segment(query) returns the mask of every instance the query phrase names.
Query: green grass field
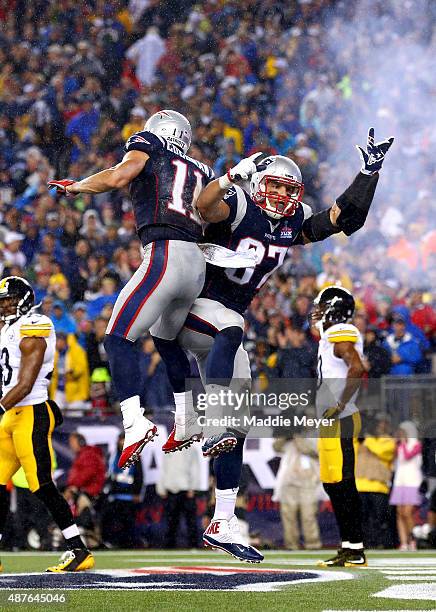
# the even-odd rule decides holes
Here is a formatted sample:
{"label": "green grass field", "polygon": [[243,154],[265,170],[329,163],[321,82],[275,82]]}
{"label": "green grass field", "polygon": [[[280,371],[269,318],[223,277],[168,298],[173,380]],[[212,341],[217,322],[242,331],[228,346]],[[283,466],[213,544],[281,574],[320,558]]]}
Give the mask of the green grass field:
{"label": "green grass field", "polygon": [[[3,573],[0,577],[0,610],[109,610],[113,611],[166,610],[173,612],[184,610],[204,612],[237,609],[255,611],[305,611],[436,610],[436,556],[433,552],[401,553],[394,551],[369,552],[369,568],[325,570],[316,567],[316,560],[331,556],[332,551],[287,553],[283,551],[265,551],[266,561],[260,565],[243,564],[222,553],[211,551],[136,551],[96,552],[96,572],[64,575],[42,574],[47,566],[56,562],[59,556],[49,553],[2,553]],[[28,602],[22,598],[40,594],[63,595],[66,603]]]}

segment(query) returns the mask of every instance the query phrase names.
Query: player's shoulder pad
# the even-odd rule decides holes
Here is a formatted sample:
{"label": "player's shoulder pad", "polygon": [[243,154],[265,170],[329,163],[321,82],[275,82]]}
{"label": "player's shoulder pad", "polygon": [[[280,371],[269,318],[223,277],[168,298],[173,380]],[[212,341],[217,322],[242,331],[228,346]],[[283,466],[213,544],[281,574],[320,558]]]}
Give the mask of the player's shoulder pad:
{"label": "player's shoulder pad", "polygon": [[232,185],[227,191],[223,198],[223,200],[229,204],[233,202],[236,203],[238,198],[238,191],[239,193],[239,197],[243,191],[240,187],[236,185]]}
{"label": "player's shoulder pad", "polygon": [[304,214],[304,221],[313,215],[313,212],[311,207],[303,202],[301,202],[302,209]]}
{"label": "player's shoulder pad", "polygon": [[31,313],[24,316],[20,320],[20,337],[49,337],[54,330],[53,324],[50,318],[45,315],[37,313]]}
{"label": "player's shoulder pad", "polygon": [[346,323],[340,323],[332,326],[325,332],[325,336],[328,341],[332,343],[344,342],[348,342],[357,343],[360,338],[360,333],[358,329],[352,324]]}
{"label": "player's shoulder pad", "polygon": [[165,149],[166,145],[166,141],[161,137],[146,131],[140,131],[132,135],[127,141],[124,147],[125,152],[136,150],[146,153],[150,155],[157,152]]}
{"label": "player's shoulder pad", "polygon": [[241,222],[245,215],[247,210],[247,193],[242,188],[237,185],[233,185],[226,193],[223,199],[230,207],[230,214],[227,220],[231,223],[232,231],[236,229]]}

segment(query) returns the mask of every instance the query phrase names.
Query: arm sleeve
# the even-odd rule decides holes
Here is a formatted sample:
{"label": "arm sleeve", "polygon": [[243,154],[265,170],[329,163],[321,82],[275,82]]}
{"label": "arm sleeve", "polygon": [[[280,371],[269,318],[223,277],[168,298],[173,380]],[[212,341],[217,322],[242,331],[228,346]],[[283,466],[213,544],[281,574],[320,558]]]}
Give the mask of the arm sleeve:
{"label": "arm sleeve", "polygon": [[412,459],[414,456],[418,455],[421,451],[421,443],[417,442],[414,447],[410,450],[408,450],[406,445],[403,446],[403,451],[405,459],[408,460]]}
{"label": "arm sleeve", "polygon": [[355,178],[349,187],[337,198],[336,202],[341,210],[337,220],[337,224],[340,230],[349,236],[361,228],[364,224],[375,193],[376,188],[379,177],[378,173],[371,175],[367,175],[360,172]]}
{"label": "arm sleeve", "polygon": [[162,138],[146,131],[142,131],[134,134],[128,139],[124,147],[124,151],[127,152],[134,150],[143,152],[151,156],[165,149],[165,140]]}

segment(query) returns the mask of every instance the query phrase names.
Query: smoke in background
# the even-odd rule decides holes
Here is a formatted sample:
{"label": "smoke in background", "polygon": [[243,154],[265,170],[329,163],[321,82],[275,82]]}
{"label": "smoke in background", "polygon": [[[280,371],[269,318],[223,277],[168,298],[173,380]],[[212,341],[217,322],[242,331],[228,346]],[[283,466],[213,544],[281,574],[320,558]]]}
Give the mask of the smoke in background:
{"label": "smoke in background", "polygon": [[[392,237],[404,234],[415,243],[434,227],[436,212],[435,162],[436,156],[436,2],[432,0],[412,0],[401,2],[394,0],[359,0],[355,2],[339,3],[324,24],[325,36],[324,44],[328,48],[332,71],[339,80],[335,94],[334,120],[329,128],[327,163],[325,167],[323,200],[325,204],[331,202],[357,171],[359,160],[354,144],[365,145],[368,127],[375,126],[376,141],[395,135],[395,142],[385,162],[371,215],[373,222],[382,223]],[[329,98],[322,85],[315,103],[320,105]],[[410,278],[412,286],[418,281]]]}

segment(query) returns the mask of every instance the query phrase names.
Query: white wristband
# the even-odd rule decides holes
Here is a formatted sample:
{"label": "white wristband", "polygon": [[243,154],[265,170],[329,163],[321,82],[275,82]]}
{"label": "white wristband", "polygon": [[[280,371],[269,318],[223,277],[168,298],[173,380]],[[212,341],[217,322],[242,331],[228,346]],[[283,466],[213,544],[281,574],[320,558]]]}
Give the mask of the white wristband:
{"label": "white wristband", "polygon": [[229,178],[228,173],[224,175],[220,177],[219,177],[218,181],[220,189],[226,190],[230,188],[233,184],[233,183]]}

